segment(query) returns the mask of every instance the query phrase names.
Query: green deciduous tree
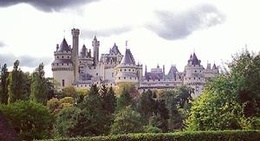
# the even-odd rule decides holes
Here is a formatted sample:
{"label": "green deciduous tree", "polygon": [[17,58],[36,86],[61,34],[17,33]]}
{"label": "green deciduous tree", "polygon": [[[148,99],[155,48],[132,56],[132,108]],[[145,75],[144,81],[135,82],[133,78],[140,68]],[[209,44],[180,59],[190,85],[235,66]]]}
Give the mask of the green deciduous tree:
{"label": "green deciduous tree", "polygon": [[113,124],[111,128],[111,134],[116,134],[133,133],[139,133],[143,131],[143,125],[141,121],[141,115],[137,112],[133,110],[132,109],[130,106],[128,106],[123,109],[122,109],[115,115],[115,119]]}
{"label": "green deciduous tree", "polygon": [[109,129],[107,129],[106,122],[109,120],[107,116],[106,115],[105,111],[103,108],[102,99],[99,93],[98,89],[96,85],[93,85],[91,88],[89,93],[85,98],[83,102],[79,104],[79,106],[81,110],[77,117],[77,120],[75,125],[69,129],[69,134],[72,136],[92,136],[103,135],[108,132]]}
{"label": "green deciduous tree", "polygon": [[27,140],[40,139],[50,138],[51,136],[50,132],[52,128],[53,119],[50,113],[47,108],[41,104],[32,102],[33,101],[16,101],[16,102],[3,106],[3,105],[0,107],[2,112],[3,112],[6,117],[11,123],[16,131],[23,140]]}
{"label": "green deciduous tree", "polygon": [[235,89],[234,82],[232,82],[228,76],[221,76],[213,81],[214,82],[207,86],[199,98],[192,103],[190,115],[186,121],[186,125],[188,130],[214,130],[237,129],[241,129],[240,122],[243,118],[243,111],[242,107],[236,100],[238,94],[234,93]]}
{"label": "green deciduous tree", "polygon": [[68,107],[64,108],[57,113],[57,115],[55,115],[56,120],[54,126],[54,135],[57,137],[68,137],[73,136],[69,133],[69,129],[73,128],[75,125],[77,121],[78,116],[80,112],[80,109],[77,107]]}
{"label": "green deciduous tree", "polygon": [[32,75],[31,94],[31,99],[36,102],[42,103],[42,104],[46,105],[47,101],[47,84],[44,74],[45,76],[44,67],[43,63],[41,63],[35,70]]}
{"label": "green deciduous tree", "polygon": [[256,55],[251,54],[246,50],[234,56],[232,62],[228,64],[229,70],[215,80],[209,85],[206,88],[203,92],[200,98],[194,102],[191,111],[190,115],[187,121],[187,128],[193,130],[200,130],[233,129],[244,129],[253,128],[255,123],[257,119],[260,115],[260,86],[259,88],[260,82],[260,60],[259,55],[260,54]]}

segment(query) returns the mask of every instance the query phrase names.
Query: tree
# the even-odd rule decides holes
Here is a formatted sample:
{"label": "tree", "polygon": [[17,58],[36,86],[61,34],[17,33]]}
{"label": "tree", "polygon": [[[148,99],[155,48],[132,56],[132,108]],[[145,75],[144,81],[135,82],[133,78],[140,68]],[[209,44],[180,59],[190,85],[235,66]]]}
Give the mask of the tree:
{"label": "tree", "polygon": [[3,104],[8,104],[8,77],[9,73],[7,67],[7,66],[8,65],[4,64],[1,71],[1,97],[0,97],[2,105]]}
{"label": "tree", "polygon": [[156,109],[155,113],[156,117],[158,117],[161,123],[162,124],[158,124],[158,128],[160,128],[163,132],[167,132],[168,130],[168,123],[169,115],[169,111],[166,106],[166,103],[164,99],[158,99],[156,102]]}
{"label": "tree", "polygon": [[58,112],[56,116],[55,115],[56,119],[54,126],[54,133],[56,137],[69,137],[71,136],[69,132],[70,132],[69,130],[74,127],[77,121],[77,118],[81,110],[79,108],[75,107],[66,107],[68,108],[64,108]]}
{"label": "tree", "polygon": [[29,73],[25,73],[17,67],[19,67],[19,62],[17,59],[14,63],[13,69],[9,76],[8,77],[8,83],[9,81],[8,90],[8,94],[9,98],[8,102],[10,103],[14,102],[18,100],[27,100],[29,99],[30,91],[30,75]]}
{"label": "tree", "polygon": [[125,89],[124,88],[121,94],[117,100],[117,107],[116,108],[118,111],[125,108],[126,107],[132,104],[132,97],[130,95],[129,91],[128,91]]}
{"label": "tree", "polygon": [[139,133],[143,131],[142,125],[143,127],[143,125],[141,121],[141,115],[137,112],[133,110],[132,109],[130,106],[128,106],[123,109],[122,109],[115,115],[115,119],[113,124],[111,128],[111,134],[117,134],[134,133]]}
{"label": "tree", "polygon": [[116,106],[116,98],[115,93],[112,87],[110,87],[107,94],[104,98],[104,108],[109,114],[113,114],[115,110]]}
{"label": "tree", "polygon": [[44,66],[42,62],[36,69],[33,73],[32,76],[31,93],[31,99],[36,102],[42,103],[42,104],[46,105],[47,101],[47,85],[46,80],[44,74],[45,74],[44,70]]}
{"label": "tree", "polygon": [[194,130],[212,130],[221,129],[219,130],[228,129],[243,129],[254,128],[255,123],[257,123],[257,120],[260,115],[260,86],[259,88],[260,82],[259,83],[260,75],[260,60],[259,55],[252,55],[246,50],[235,55],[231,63],[228,63],[228,71],[223,74],[216,79],[209,85],[205,89],[202,94],[200,98],[195,101],[192,106],[190,115],[187,121],[187,129]]}
{"label": "tree", "polygon": [[190,115],[186,121],[186,126],[187,130],[219,130],[238,129],[242,129],[240,122],[244,120],[243,111],[242,106],[238,103],[236,99],[237,97],[237,93],[234,93],[236,87],[234,82],[232,82],[228,76],[219,76],[219,78],[215,79],[212,83],[205,87],[205,89],[202,93],[199,98],[195,100],[192,104]]}
{"label": "tree", "polygon": [[21,138],[23,140],[43,139],[50,138],[51,136],[50,132],[49,132],[52,128],[53,119],[47,108],[41,104],[32,102],[33,101],[19,101],[3,106],[0,107],[1,110],[14,127],[14,128]]}
{"label": "tree", "polygon": [[143,92],[140,97],[138,109],[139,113],[141,113],[141,114],[143,121],[143,122],[148,123],[149,118],[150,118],[155,111],[156,106],[156,102],[154,98],[153,97],[153,92],[150,90]]}
{"label": "tree", "polygon": [[190,107],[190,103],[192,99],[191,93],[192,95],[193,91],[193,88],[189,87],[185,85],[179,87],[178,86],[176,91],[177,97],[176,98],[178,106],[182,108],[188,108]]}
{"label": "tree", "polygon": [[69,132],[70,136],[93,136],[102,135],[108,132],[109,129],[107,129],[106,122],[108,121],[108,117],[107,117],[105,112],[103,109],[102,105],[102,101],[101,97],[98,92],[98,89],[96,85],[93,85],[91,88],[89,93],[85,98],[83,102],[79,104],[79,106],[81,110],[77,117],[77,120],[74,126],[70,128],[69,127]]}
{"label": "tree", "polygon": [[56,91],[54,84],[55,86],[54,81],[54,80],[55,79],[49,77],[45,78],[46,82],[47,91],[46,89],[47,96],[47,100],[49,100],[55,97],[56,97],[57,89]]}

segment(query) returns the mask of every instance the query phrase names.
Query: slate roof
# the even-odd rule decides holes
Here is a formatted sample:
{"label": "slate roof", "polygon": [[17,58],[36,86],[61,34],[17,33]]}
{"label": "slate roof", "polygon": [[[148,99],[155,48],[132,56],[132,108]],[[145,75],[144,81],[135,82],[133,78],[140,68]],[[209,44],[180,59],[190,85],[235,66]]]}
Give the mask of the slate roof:
{"label": "slate roof", "polygon": [[120,54],[121,56],[121,54],[119,50],[117,45],[116,44],[115,42],[113,46],[111,50],[110,48],[110,54],[116,54],[114,55]]}
{"label": "slate roof", "polygon": [[87,57],[87,49],[85,45],[83,45],[83,46],[80,53],[80,57],[85,58],[83,57]]}
{"label": "slate roof", "polygon": [[121,62],[121,64],[128,65],[135,65],[135,61],[133,56],[130,50],[131,49],[126,49],[125,54]]}
{"label": "slate roof", "polygon": [[162,73],[157,73],[147,72],[145,75],[145,79],[148,80],[158,80],[161,79],[159,80],[163,79],[164,74]]}
{"label": "slate roof", "polygon": [[62,52],[65,51],[69,52],[67,51],[71,51],[71,50],[65,38],[64,37],[59,47],[59,50],[57,50]]}
{"label": "slate roof", "polygon": [[176,74],[178,71],[176,67],[177,66],[172,65],[169,71],[167,76],[168,76],[169,79],[175,79],[176,75]]}
{"label": "slate roof", "polygon": [[214,62],[212,69],[218,69],[215,64]]}
{"label": "slate roof", "polygon": [[194,65],[200,65],[200,61],[201,62],[197,57],[195,53],[192,54],[194,55],[190,55],[189,63],[191,60],[191,64]]}

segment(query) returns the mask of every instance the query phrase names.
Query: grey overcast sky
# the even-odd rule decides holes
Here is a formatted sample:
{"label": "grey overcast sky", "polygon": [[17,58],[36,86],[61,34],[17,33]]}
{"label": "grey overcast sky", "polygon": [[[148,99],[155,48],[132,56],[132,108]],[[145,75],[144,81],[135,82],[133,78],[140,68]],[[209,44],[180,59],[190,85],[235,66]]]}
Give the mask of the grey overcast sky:
{"label": "grey overcast sky", "polygon": [[32,72],[42,61],[45,65],[46,76],[52,76],[51,69],[51,63],[53,60],[53,53],[56,47],[62,40],[64,36],[70,45],[71,43],[70,29],[75,28],[79,28],[81,32],[80,37],[80,49],[84,43],[88,49],[92,49],[91,45],[91,41],[95,35],[100,42],[100,53],[107,53],[114,43],[118,45],[121,52],[124,53],[125,49],[125,42],[128,41],[128,48],[130,48],[134,56],[136,61],[151,68],[155,67],[159,64],[160,66],[165,65],[167,72],[171,65],[176,65],[179,71],[183,71],[190,54],[195,52],[204,66],[208,63],[215,63],[218,65],[231,60],[231,55],[241,51],[246,46],[249,51],[259,52],[260,46],[260,18],[258,15],[260,12],[257,1],[250,1],[242,0],[238,1],[224,0],[214,0],[210,1],[196,0],[191,1],[187,0],[163,0],[157,1],[141,0],[60,0],[0,0],[0,64],[7,63],[11,71],[13,63],[16,59],[20,60],[22,70]]}

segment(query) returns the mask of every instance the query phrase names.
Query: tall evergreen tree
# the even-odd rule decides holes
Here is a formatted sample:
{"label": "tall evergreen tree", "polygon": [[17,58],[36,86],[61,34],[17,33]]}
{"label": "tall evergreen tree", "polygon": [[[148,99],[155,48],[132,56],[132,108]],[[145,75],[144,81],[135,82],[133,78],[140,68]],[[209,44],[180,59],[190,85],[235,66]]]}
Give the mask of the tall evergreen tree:
{"label": "tall evergreen tree", "polygon": [[107,88],[104,84],[101,89],[101,92],[100,92],[102,100],[103,100],[103,108],[107,114],[111,114],[114,113],[116,105],[116,98],[115,93],[112,87],[108,88],[110,89],[108,91]]}
{"label": "tall evergreen tree", "polygon": [[102,105],[102,100],[98,92],[98,89],[96,85],[93,85],[90,90],[89,94],[86,96],[84,100],[80,105],[81,110],[78,115],[77,120],[74,126],[69,128],[69,132],[70,136],[93,136],[102,135],[106,133],[107,131],[106,127],[107,117],[105,113],[104,112]]}
{"label": "tall evergreen tree", "polygon": [[132,105],[132,100],[129,90],[128,92],[125,88],[121,91],[123,92],[121,93],[119,98],[117,100],[117,105],[116,109],[119,110],[123,109],[128,106],[131,105]]}
{"label": "tall evergreen tree", "polygon": [[143,92],[140,98],[138,109],[139,113],[141,113],[142,119],[143,119],[145,123],[146,121],[148,124],[149,119],[153,114],[155,111],[156,102],[154,98],[153,97],[153,92],[150,90],[147,91]]}
{"label": "tall evergreen tree", "polygon": [[158,99],[156,102],[156,110],[155,115],[160,118],[160,125],[159,123],[158,128],[160,128],[163,132],[167,132],[168,130],[168,123],[169,115],[169,111],[166,106],[166,103],[164,99]]}
{"label": "tall evergreen tree", "polygon": [[9,73],[8,72],[7,66],[8,65],[4,64],[1,70],[1,96],[0,94],[1,98],[0,96],[1,102],[3,104],[7,104],[8,102],[8,77]]}
{"label": "tall evergreen tree", "polygon": [[47,99],[47,85],[45,77],[44,66],[42,62],[35,70],[32,75],[31,93],[31,99],[36,102],[42,103],[42,104],[46,105]]}
{"label": "tall evergreen tree", "polygon": [[19,60],[16,60],[14,63],[13,69],[9,76],[8,77],[9,84],[8,87],[8,94],[9,98],[8,102],[10,103],[14,102],[18,100],[27,100],[29,99],[30,91],[30,75],[23,72],[19,67]]}

